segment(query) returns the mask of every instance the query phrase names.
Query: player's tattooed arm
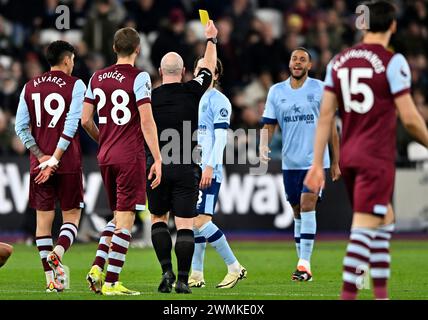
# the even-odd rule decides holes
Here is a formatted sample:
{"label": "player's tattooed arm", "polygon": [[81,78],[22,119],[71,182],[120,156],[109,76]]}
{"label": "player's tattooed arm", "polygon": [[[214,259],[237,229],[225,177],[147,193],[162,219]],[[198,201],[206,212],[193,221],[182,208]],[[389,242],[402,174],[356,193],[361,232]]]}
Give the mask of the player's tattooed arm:
{"label": "player's tattooed arm", "polygon": [[32,154],[38,159],[40,160],[41,158],[45,156],[45,155],[40,149],[37,144],[34,145],[29,148],[29,149]]}

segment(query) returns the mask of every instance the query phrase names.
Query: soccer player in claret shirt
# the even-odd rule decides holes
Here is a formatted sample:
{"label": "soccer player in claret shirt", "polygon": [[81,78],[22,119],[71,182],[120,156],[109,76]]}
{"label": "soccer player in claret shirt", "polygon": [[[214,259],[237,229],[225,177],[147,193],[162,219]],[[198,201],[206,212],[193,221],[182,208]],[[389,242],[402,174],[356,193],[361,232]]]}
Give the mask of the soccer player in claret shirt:
{"label": "soccer player in claret shirt", "polygon": [[[116,64],[94,73],[89,83],[82,114],[82,125],[91,137],[100,144],[97,156],[103,181],[108,195],[110,207],[114,214],[114,218],[106,227],[101,237],[93,266],[87,276],[90,287],[94,292],[109,295],[138,295],[139,292],[127,289],[119,281],[119,275],[123,267],[131,238],[131,230],[135,217],[135,211],[145,210],[146,198],[145,155],[144,144],[145,140],[155,160],[150,169],[149,178],[155,177],[149,187],[155,188],[159,185],[161,178],[161,157],[158,144],[157,129],[153,118],[151,106],[151,82],[148,74],[134,67],[135,61],[140,52],[140,39],[138,34],[133,28],[124,28],[117,31],[115,35],[113,48],[118,58]],[[94,114],[97,109],[99,122],[98,128],[94,121]],[[108,257],[108,263],[107,272],[105,276],[105,284],[103,270]]]}
{"label": "soccer player in claret shirt", "polygon": [[354,211],[350,240],[344,261],[342,299],[356,299],[363,277],[361,271],[370,267],[375,299],[388,299],[387,282],[390,276],[390,259],[389,245],[394,226],[394,216],[391,201],[394,184],[397,112],[407,130],[421,143],[428,147],[428,131],[422,118],[418,113],[410,93],[411,81],[411,71],[405,58],[400,54],[395,54],[387,49],[391,36],[396,30],[397,23],[395,7],[387,1],[377,1],[368,4],[370,16],[368,29],[361,43],[338,54],[328,65],[324,93],[315,141],[315,151],[313,165],[306,177],[305,184],[314,191],[318,190],[324,184],[324,173],[321,161],[337,105],[343,122],[343,133],[341,147],[340,166]]}
{"label": "soccer player in claret shirt", "polygon": [[[80,142],[77,130],[82,110],[84,95],[86,88],[82,80],[71,76],[74,65],[74,48],[69,43],[62,41],[55,41],[47,47],[46,58],[51,67],[50,71],[27,82],[22,91],[17,112],[15,128],[17,134],[25,145],[31,151],[30,158],[30,194],[29,198],[30,206],[36,209],[37,213],[36,244],[39,251],[46,277],[47,287],[46,292],[57,292],[62,291],[67,280],[61,260],[75,239],[83,205],[83,190]],[[62,212],[63,223],[55,248],[53,249],[51,230],[55,214],[55,201],[59,201]]]}

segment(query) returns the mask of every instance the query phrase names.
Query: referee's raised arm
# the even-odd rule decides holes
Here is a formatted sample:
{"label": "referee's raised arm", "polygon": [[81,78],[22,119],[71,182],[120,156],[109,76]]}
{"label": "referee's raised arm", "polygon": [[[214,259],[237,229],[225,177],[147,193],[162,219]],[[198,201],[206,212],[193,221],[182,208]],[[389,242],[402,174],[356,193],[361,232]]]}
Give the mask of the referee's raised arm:
{"label": "referee's raised arm", "polygon": [[214,73],[217,62],[217,49],[216,47],[217,39],[216,37],[218,32],[212,20],[210,20],[207,25],[205,31],[205,36],[207,40],[207,43],[203,61],[203,64],[200,66],[206,68],[210,70],[213,75]]}
{"label": "referee's raised arm", "polygon": [[216,38],[218,31],[215,26],[211,19],[207,24],[205,30],[205,35],[207,43],[204,55],[202,60],[198,64],[198,69],[194,79],[187,82],[188,88],[200,98],[202,96],[212,83],[215,72],[217,61],[217,50],[216,46],[217,42],[217,38]]}

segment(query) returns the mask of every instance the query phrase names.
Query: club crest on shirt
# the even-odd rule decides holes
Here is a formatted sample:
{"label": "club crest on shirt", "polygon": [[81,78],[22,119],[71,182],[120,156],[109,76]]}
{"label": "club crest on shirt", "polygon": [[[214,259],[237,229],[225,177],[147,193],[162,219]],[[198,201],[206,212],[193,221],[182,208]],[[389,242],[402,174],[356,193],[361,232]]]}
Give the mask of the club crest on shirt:
{"label": "club crest on shirt", "polygon": [[408,76],[408,75],[403,69],[402,67],[400,70],[401,75],[405,78],[409,77]]}
{"label": "club crest on shirt", "polygon": [[226,108],[222,108],[220,111],[220,112],[221,117],[225,117],[224,118],[228,116],[228,110]]}
{"label": "club crest on shirt", "polygon": [[300,107],[298,107],[295,103],[292,107],[292,111],[295,113],[301,113],[301,111]]}
{"label": "club crest on shirt", "polygon": [[313,102],[315,98],[314,95],[315,94],[308,94],[307,97],[308,102]]}
{"label": "club crest on shirt", "polygon": [[205,125],[200,124],[198,127],[198,134],[203,135],[205,135],[207,130],[207,126]]}
{"label": "club crest on shirt", "polygon": [[202,112],[205,112],[207,110],[208,106],[207,104],[203,104],[202,107]]}

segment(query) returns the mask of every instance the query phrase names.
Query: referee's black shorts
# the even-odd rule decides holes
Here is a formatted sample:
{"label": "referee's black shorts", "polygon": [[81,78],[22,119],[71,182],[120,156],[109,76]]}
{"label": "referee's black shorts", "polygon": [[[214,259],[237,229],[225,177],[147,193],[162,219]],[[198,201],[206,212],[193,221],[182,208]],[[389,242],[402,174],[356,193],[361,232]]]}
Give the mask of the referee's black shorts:
{"label": "referee's black shorts", "polygon": [[[199,192],[199,185],[201,177],[201,168],[197,165],[193,164],[185,165],[175,165],[171,164],[162,166],[162,177],[161,184],[153,190],[150,185],[152,181],[147,180],[147,186],[146,190],[148,199],[148,206],[151,213],[158,216],[165,215],[168,211],[176,217],[187,218],[192,218],[198,215],[196,208]],[[147,166],[147,174],[151,168]]]}

